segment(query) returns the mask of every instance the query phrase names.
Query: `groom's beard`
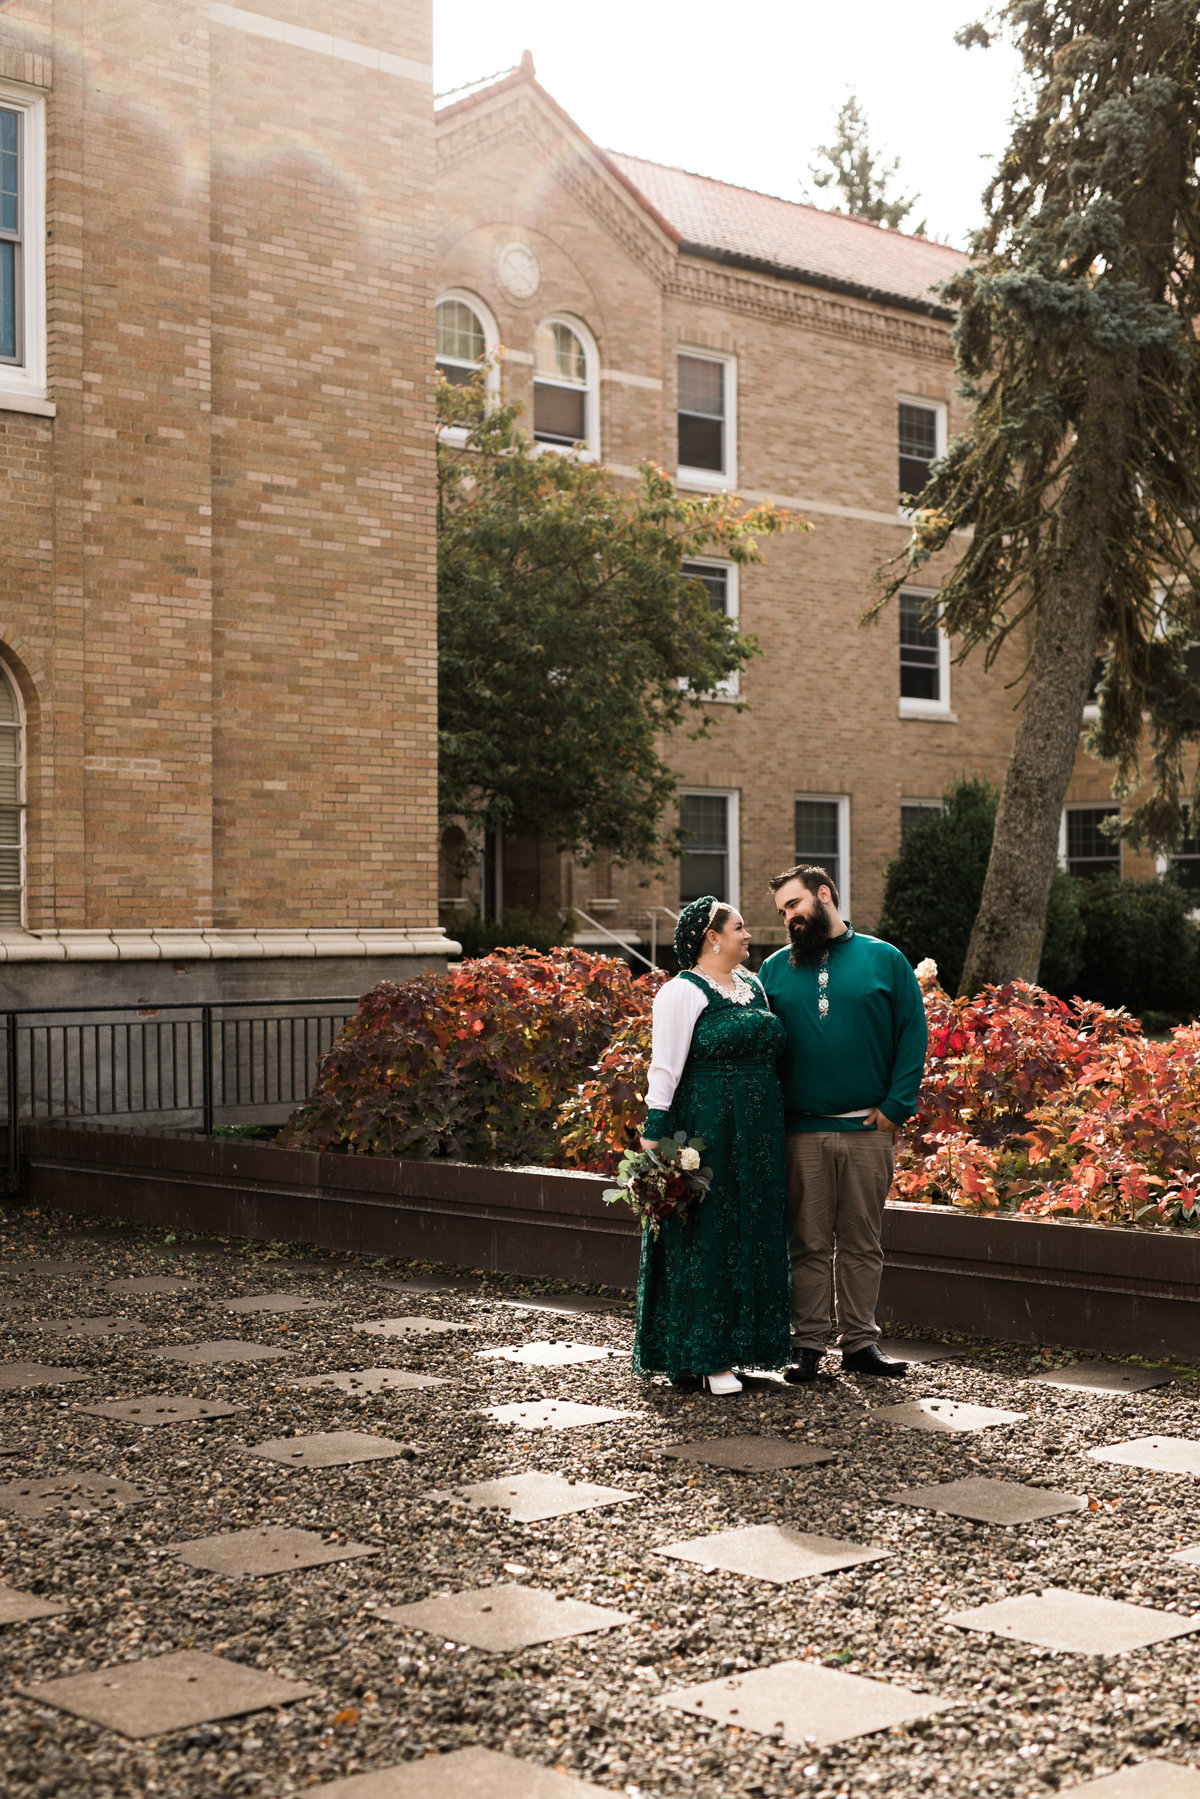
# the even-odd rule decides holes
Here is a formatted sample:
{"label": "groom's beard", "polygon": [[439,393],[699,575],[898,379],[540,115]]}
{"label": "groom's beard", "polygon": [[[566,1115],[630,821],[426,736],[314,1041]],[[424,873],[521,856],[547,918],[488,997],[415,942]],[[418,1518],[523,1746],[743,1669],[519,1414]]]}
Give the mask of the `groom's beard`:
{"label": "groom's beard", "polygon": [[831,942],[833,934],[828,911],[824,904],[818,901],[812,914],[806,918],[794,918],[788,926],[790,941],[790,960],[793,967],[809,966],[818,963]]}

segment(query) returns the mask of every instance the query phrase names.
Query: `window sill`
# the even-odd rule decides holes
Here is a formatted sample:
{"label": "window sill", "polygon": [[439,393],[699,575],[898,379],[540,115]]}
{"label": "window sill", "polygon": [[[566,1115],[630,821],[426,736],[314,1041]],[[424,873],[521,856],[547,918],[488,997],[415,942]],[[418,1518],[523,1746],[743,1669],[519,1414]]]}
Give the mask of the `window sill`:
{"label": "window sill", "polygon": [[11,411],[51,418],[56,416],[56,404],[44,396],[19,390],[9,389],[0,386],[0,411]]}
{"label": "window sill", "polygon": [[958,723],[958,715],[948,708],[934,705],[924,705],[920,703],[901,699],[899,703],[899,718],[904,719],[920,720],[926,722],[939,722]]}
{"label": "window sill", "polygon": [[676,487],[695,489],[708,492],[730,492],[733,488],[733,482],[728,475],[718,472],[679,468],[676,474]]}

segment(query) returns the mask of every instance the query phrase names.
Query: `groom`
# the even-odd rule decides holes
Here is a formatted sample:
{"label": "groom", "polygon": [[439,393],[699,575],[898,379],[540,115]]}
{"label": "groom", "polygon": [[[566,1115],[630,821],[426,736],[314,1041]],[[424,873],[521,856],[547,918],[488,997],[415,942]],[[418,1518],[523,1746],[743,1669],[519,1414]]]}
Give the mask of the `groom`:
{"label": "groom", "polygon": [[868,1375],[902,1377],[908,1364],[887,1359],[879,1352],[875,1311],[883,1265],[881,1238],[884,1203],[892,1181],[894,1131],[914,1112],[923,1072],[928,1031],[920,989],[907,959],[889,943],[856,932],[840,913],[838,889],[825,868],[800,864],[775,877],[769,883],[791,944],[765,960],[759,974],[772,1008],[787,1029],[788,1047],[782,1070],[788,1159],[794,1365],[784,1375],[792,1383],[813,1380],[830,1334],[830,1267],[832,1263],[843,1370]]}

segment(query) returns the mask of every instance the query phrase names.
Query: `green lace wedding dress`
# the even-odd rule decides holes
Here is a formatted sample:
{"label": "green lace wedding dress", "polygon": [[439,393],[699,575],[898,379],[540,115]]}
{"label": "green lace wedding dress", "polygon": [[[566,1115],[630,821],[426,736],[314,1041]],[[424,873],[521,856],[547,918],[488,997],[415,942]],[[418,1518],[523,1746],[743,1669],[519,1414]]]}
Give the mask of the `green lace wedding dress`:
{"label": "green lace wedding dress", "polygon": [[731,1000],[690,970],[679,977],[699,985],[708,1002],[695,1025],[688,1057],[669,1110],[649,1112],[644,1134],[656,1140],[682,1130],[705,1141],[702,1162],[714,1172],[711,1188],[683,1220],[667,1219],[657,1236],[643,1235],[633,1367],[637,1373],[704,1374],[740,1367],[780,1368],[790,1362],[790,1286],[783,1109],[776,1064],[785,1046],[784,1026],[770,1011],[758,981],[748,1004]]}

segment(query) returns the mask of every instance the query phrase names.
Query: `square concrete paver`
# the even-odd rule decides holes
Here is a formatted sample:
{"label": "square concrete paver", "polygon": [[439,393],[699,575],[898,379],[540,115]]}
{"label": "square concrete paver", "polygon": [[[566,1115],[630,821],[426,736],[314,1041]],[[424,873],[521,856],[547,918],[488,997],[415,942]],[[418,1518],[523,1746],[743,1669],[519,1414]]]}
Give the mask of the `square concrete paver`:
{"label": "square concrete paver", "polygon": [[32,1271],[40,1275],[63,1276],[81,1279],[94,1279],[96,1272],[90,1265],[64,1259],[46,1258],[34,1258],[27,1262],[4,1264],[3,1273],[20,1273]]}
{"label": "square concrete paver", "polygon": [[1065,1799],[1152,1799],[1200,1799],[1200,1772],[1195,1767],[1159,1759],[1154,1759],[1117,1770],[1112,1774],[1084,1784],[1064,1789]]}
{"label": "square concrete paver", "polygon": [[295,1467],[333,1467],[403,1457],[411,1459],[414,1453],[411,1446],[385,1437],[353,1431],[342,1431],[269,1440],[248,1447],[247,1453]]}
{"label": "square concrete paver", "polygon": [[310,1686],[204,1652],[189,1650],[14,1688],[21,1696],[55,1707],[131,1738],[157,1736],[191,1726],[294,1702],[314,1692]]}
{"label": "square concrete paver", "polygon": [[467,1330],[473,1327],[461,1323],[415,1316],[401,1316],[396,1318],[380,1319],[358,1324],[353,1328],[366,1333],[390,1339],[404,1339],[441,1333]]}
{"label": "square concrete paver", "polygon": [[610,1629],[633,1622],[631,1615],[575,1600],[540,1589],[503,1584],[395,1607],[381,1607],[376,1615],[405,1626],[485,1650],[506,1651]]}
{"label": "square concrete paver", "polygon": [[164,1358],[187,1364],[222,1364],[287,1358],[292,1352],[249,1341],[227,1339],[206,1341],[172,1349],[161,1349],[157,1353]]}
{"label": "square concrete paver", "polygon": [[957,1346],[930,1341],[880,1338],[877,1345],[882,1354],[889,1359],[903,1361],[913,1364],[927,1364],[950,1359],[961,1352]]}
{"label": "square concrete paver", "polygon": [[636,1415],[628,1411],[563,1401],[540,1400],[492,1406],[484,1409],[498,1423],[525,1429],[541,1429],[560,1430],[621,1420]]}
{"label": "square concrete paver", "polygon": [[1174,1378],[1172,1371],[1159,1368],[1140,1368],[1102,1359],[1084,1361],[1028,1376],[1029,1383],[1102,1394],[1136,1393],[1167,1384]]}
{"label": "square concrete paver", "polygon": [[149,1427],[228,1417],[247,1410],[245,1406],[197,1399],[186,1395],[154,1395],[123,1400],[113,1400],[77,1408],[84,1413],[144,1427]]}
{"label": "square concrete paver", "polygon": [[23,1516],[44,1517],[64,1509],[90,1513],[145,1501],[150,1496],[125,1481],[100,1475],[65,1473],[52,1478],[36,1480],[20,1480],[0,1485],[0,1508]]}
{"label": "square concrete paver", "polygon": [[215,1301],[231,1313],[247,1315],[320,1311],[326,1309],[329,1302],[293,1294],[281,1293],[267,1293],[240,1299]]}
{"label": "square concrete paver", "polygon": [[1024,1523],[1087,1509],[1087,1498],[994,1479],[976,1477],[932,1486],[906,1489],[890,1496],[892,1502],[982,1522],[1004,1524]]}
{"label": "square concrete paver", "polygon": [[448,1384],[445,1379],[406,1371],[382,1368],[373,1368],[357,1371],[344,1371],[296,1378],[290,1383],[298,1388],[340,1390],[349,1394],[371,1394],[390,1391],[415,1390]]}
{"label": "square concrete paver", "polygon": [[0,1390],[13,1390],[63,1384],[88,1380],[93,1377],[89,1372],[78,1369],[19,1362],[0,1365]]}
{"label": "square concrete paver", "polygon": [[759,1525],[730,1530],[668,1544],[654,1553],[781,1584],[862,1564],[888,1559],[892,1552],[862,1547],[849,1542],[773,1525]]}
{"label": "square concrete paver", "polygon": [[738,1728],[782,1737],[784,1741],[821,1748],[936,1714],[956,1703],[952,1700],[912,1692],[906,1688],[799,1661],[787,1661],[762,1669],[669,1692],[661,1696],[664,1705]]}
{"label": "square concrete paver", "polygon": [[19,1328],[24,1332],[31,1333],[40,1331],[54,1336],[104,1339],[116,1335],[145,1333],[148,1328],[145,1324],[122,1317],[105,1315],[81,1316],[71,1318],[34,1319]]}
{"label": "square concrete paver", "polygon": [[348,1540],[331,1542],[315,1532],[290,1527],[264,1527],[247,1529],[171,1544],[172,1551],[188,1565],[218,1573],[237,1575],[267,1575],[376,1555],[380,1549]]}
{"label": "square concrete paver", "polygon": [[520,1346],[491,1349],[479,1352],[479,1359],[503,1360],[524,1365],[550,1367],[607,1360],[624,1352],[571,1342],[551,1341],[538,1341]]}
{"label": "square concrete paver", "polygon": [[996,1603],[946,1615],[945,1623],[1043,1647],[1086,1654],[1115,1654],[1200,1631],[1200,1617],[1187,1617],[1062,1589],[1048,1589],[1042,1592],[1015,1596]]}
{"label": "square concrete paver", "polygon": [[868,1415],[873,1422],[937,1433],[948,1432],[973,1433],[992,1426],[1021,1421],[1028,1415],[996,1408],[981,1406],[939,1398],[923,1398],[891,1406],[876,1408]]}
{"label": "square concrete paver", "polygon": [[661,1453],[664,1457],[742,1472],[752,1472],[813,1466],[836,1461],[839,1451],[822,1445],[802,1444],[779,1438],[752,1436],[740,1436],[678,1443],[663,1449]]}
{"label": "square concrete paver", "polygon": [[1123,1465],[1156,1472],[1200,1475],[1200,1441],[1179,1437],[1147,1437],[1090,1449],[1086,1455],[1095,1461]]}
{"label": "square concrete paver", "polygon": [[43,1599],[23,1591],[0,1584],[0,1624],[24,1622],[62,1613],[68,1609],[64,1603]]}
{"label": "square concrete paver", "polygon": [[195,1280],[168,1276],[143,1276],[139,1277],[126,1277],[110,1280],[107,1284],[107,1291],[113,1294],[179,1294],[195,1289],[198,1284]]}
{"label": "square concrete paver", "polygon": [[500,1479],[451,1489],[454,1495],[466,1499],[473,1508],[497,1506],[507,1511],[512,1521],[520,1523],[540,1521],[629,1501],[639,1497],[635,1493],[568,1479],[555,1473],[527,1472]]}
{"label": "square concrete paver", "polygon": [[1200,1544],[1185,1547],[1173,1553],[1169,1559],[1176,1560],[1187,1565],[1200,1566]]}
{"label": "square concrete paver", "polygon": [[418,1757],[409,1762],[305,1789],[305,1799],[614,1799],[613,1791],[560,1773],[552,1769],[479,1747],[473,1747],[438,1755]]}
{"label": "square concrete paver", "polygon": [[503,1299],[496,1302],[501,1306],[520,1311],[530,1311],[565,1316],[616,1314],[621,1315],[633,1314],[635,1303],[632,1298],[625,1300],[583,1295],[560,1295],[536,1300],[530,1299],[525,1300]]}

